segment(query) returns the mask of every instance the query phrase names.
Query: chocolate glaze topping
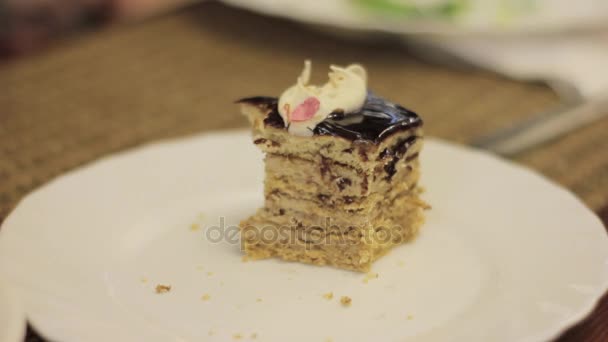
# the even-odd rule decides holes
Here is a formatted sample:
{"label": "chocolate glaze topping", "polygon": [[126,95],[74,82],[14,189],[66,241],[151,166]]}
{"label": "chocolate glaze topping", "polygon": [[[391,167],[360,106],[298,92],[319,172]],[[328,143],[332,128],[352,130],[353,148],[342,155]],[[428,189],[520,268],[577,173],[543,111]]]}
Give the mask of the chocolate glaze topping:
{"label": "chocolate glaze topping", "polygon": [[[422,126],[423,122],[417,114],[399,105],[390,102],[369,92],[362,108],[357,112],[346,115],[341,111],[336,111],[332,113],[323,121],[317,125],[313,131],[314,135],[327,135],[340,137],[352,140],[364,140],[378,143],[395,132]],[[240,100],[236,103],[246,103],[269,109],[269,114],[264,120],[265,125],[277,128],[285,128],[284,122],[278,112],[278,99],[270,97],[251,97]]]}

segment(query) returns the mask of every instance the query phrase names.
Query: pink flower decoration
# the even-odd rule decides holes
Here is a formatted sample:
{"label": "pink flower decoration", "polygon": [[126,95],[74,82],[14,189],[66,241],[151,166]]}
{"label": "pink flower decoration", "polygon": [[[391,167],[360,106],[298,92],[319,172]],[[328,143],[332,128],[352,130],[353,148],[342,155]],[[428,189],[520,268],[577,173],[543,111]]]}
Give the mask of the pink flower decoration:
{"label": "pink flower decoration", "polygon": [[317,98],[313,97],[309,97],[302,103],[298,105],[290,115],[290,121],[299,122],[308,120],[313,117],[315,113],[319,110],[320,102]]}

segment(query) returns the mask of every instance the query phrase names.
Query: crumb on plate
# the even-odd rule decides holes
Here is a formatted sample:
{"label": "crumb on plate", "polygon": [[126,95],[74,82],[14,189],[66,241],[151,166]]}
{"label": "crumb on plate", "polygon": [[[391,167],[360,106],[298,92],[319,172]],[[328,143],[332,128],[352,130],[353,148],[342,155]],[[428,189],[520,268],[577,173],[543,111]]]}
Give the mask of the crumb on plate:
{"label": "crumb on plate", "polygon": [[196,223],[194,223],[190,225],[190,230],[193,231],[198,231],[200,229],[200,225]]}
{"label": "crumb on plate", "polygon": [[350,306],[352,302],[352,299],[350,297],[346,296],[342,296],[340,300],[340,303],[344,306]]}
{"label": "crumb on plate", "polygon": [[166,285],[158,284],[155,289],[155,292],[159,294],[166,293],[170,291],[171,289],[171,285]]}
{"label": "crumb on plate", "polygon": [[236,339],[242,339],[243,335],[242,337],[242,334],[238,333],[234,334],[233,333],[233,338]]}
{"label": "crumb on plate", "polygon": [[262,299],[261,298],[257,298],[256,301],[257,302],[262,302]]}
{"label": "crumb on plate", "polygon": [[328,299],[326,300],[331,300],[333,297],[333,292],[330,292],[323,294],[323,298]]}
{"label": "crumb on plate", "polygon": [[206,301],[210,300],[210,298],[211,298],[209,294],[204,294],[201,296],[201,300]]}

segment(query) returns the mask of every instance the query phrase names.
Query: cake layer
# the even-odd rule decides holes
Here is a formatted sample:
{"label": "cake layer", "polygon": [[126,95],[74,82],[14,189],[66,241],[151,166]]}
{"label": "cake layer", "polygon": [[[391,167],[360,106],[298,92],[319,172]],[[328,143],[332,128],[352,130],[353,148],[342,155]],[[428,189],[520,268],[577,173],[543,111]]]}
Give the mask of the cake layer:
{"label": "cake layer", "polygon": [[274,196],[266,200],[265,205],[266,210],[265,217],[266,220],[273,220],[280,224],[290,224],[295,222],[311,226],[315,225],[318,226],[338,225],[346,227],[351,226],[364,226],[376,220],[385,218],[392,219],[393,217],[402,216],[400,212],[385,212],[386,208],[390,208],[390,206],[398,206],[397,210],[401,210],[401,208],[419,208],[423,209],[428,206],[418,198],[417,188],[413,191],[404,192],[392,198],[383,198],[379,196],[374,203],[357,211],[345,210],[347,209],[320,205],[317,203],[306,200],[287,197],[288,196]]}
{"label": "cake layer", "polygon": [[[294,197],[305,196],[310,199],[319,198],[329,199],[335,202],[341,200],[347,203],[353,203],[360,202],[359,198],[376,193],[381,193],[385,195],[392,191],[400,192],[413,187],[419,180],[419,162],[417,157],[420,146],[416,146],[410,150],[408,155],[403,156],[394,163],[388,157],[386,163],[379,163],[373,171],[363,172],[323,158],[320,164],[313,161],[297,157],[272,154],[266,155],[266,172],[265,191],[267,195],[275,191],[290,194]],[[389,175],[387,168],[392,171]]]}
{"label": "cake layer", "polygon": [[350,270],[365,272],[369,270],[372,262],[377,258],[379,253],[374,246],[362,243],[358,244],[345,245],[319,246],[315,248],[307,248],[298,243],[289,244],[275,245],[262,244],[250,245],[244,245],[244,250],[248,257],[253,260],[274,257],[278,257],[284,260],[299,262],[323,266],[328,265]]}
{"label": "cake layer", "polygon": [[[359,271],[367,271],[372,261],[378,258],[393,246],[409,240],[414,237],[423,221],[423,205],[416,194],[399,196],[391,203],[384,203],[376,209],[378,216],[364,225],[353,225],[342,220],[342,224],[324,221],[324,216],[308,212],[302,212],[292,209],[286,210],[279,215],[262,208],[258,213],[242,223],[242,247],[249,256],[255,259],[276,256],[288,260],[305,262],[320,265],[331,265]],[[304,218],[309,224],[299,222],[293,218]]]}
{"label": "cake layer", "polygon": [[267,200],[266,205],[256,213],[255,217],[277,225],[288,226],[301,226],[326,228],[337,226],[340,231],[349,231],[353,227],[358,229],[370,225],[376,225],[378,221],[395,220],[397,224],[413,211],[421,211],[428,207],[419,197],[420,190],[416,188],[390,197],[379,197],[374,204],[360,212],[352,213],[346,210],[336,209],[327,206],[323,206],[304,200],[278,196]]}
{"label": "cake layer", "polygon": [[314,160],[297,157],[293,155],[267,154],[265,159],[266,167],[267,184],[273,182],[277,183],[277,187],[285,190],[288,186],[293,187],[293,191],[302,191],[306,193],[325,194],[334,192],[343,196],[363,196],[369,194],[369,180],[371,182],[372,172],[365,172],[347,165],[339,163],[327,158],[321,158],[320,163]]}

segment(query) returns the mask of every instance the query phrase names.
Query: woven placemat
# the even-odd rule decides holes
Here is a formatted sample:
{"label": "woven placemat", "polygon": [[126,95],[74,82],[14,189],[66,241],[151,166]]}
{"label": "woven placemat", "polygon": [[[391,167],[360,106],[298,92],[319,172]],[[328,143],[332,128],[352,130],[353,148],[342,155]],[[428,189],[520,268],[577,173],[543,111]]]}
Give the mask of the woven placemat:
{"label": "woven placemat", "polygon": [[[544,85],[515,82],[487,72],[443,67],[419,61],[404,47],[385,41],[366,42],[346,41],[281,20],[267,18],[224,7],[216,3],[205,3],[194,8],[136,25],[113,28],[65,42],[39,55],[0,66],[0,84],[7,85],[0,93],[0,223],[25,194],[58,175],[102,156],[147,142],[211,130],[246,126],[232,102],[239,97],[262,94],[276,94],[294,82],[305,58],[311,58],[316,68],[312,78],[324,79],[329,63],[345,64],[355,61],[365,64],[371,77],[370,86],[373,90],[420,113],[425,120],[427,134],[464,143],[559,104],[557,96]],[[598,123],[574,132],[563,138],[517,156],[516,160],[530,166],[572,190],[595,211],[608,203],[608,119]],[[582,337],[603,342],[607,329],[601,330],[602,322],[608,323],[608,303],[604,303],[598,312],[581,326],[565,335],[564,340],[580,341]],[[36,333],[29,332],[29,340],[37,340]]]}

